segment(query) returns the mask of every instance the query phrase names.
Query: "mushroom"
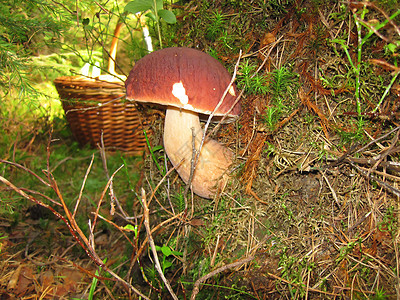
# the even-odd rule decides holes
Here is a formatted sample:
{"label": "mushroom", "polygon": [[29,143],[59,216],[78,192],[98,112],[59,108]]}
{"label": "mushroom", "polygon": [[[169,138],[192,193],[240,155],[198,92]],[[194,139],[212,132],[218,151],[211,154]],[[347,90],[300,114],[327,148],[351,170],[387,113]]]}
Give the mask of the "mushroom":
{"label": "mushroom", "polygon": [[[164,127],[164,148],[172,164],[185,183],[189,182],[192,163],[193,143],[193,136],[195,141],[195,149],[198,150],[203,137],[203,133],[199,116],[210,115],[214,110],[231,81],[231,76],[218,60],[203,52],[190,48],[177,47],[173,48],[167,48],[150,53],[138,61],[131,71],[125,83],[128,100],[163,105],[167,106]],[[191,187],[194,193],[205,198],[212,198],[217,190],[221,189],[226,182],[227,176],[226,172],[232,163],[234,153],[217,141],[207,138],[202,146],[198,161],[195,167],[191,183]],[[240,104],[235,104],[237,89],[232,85],[219,108],[213,113],[217,120],[226,114],[226,120],[231,121],[235,119],[240,112]]]}

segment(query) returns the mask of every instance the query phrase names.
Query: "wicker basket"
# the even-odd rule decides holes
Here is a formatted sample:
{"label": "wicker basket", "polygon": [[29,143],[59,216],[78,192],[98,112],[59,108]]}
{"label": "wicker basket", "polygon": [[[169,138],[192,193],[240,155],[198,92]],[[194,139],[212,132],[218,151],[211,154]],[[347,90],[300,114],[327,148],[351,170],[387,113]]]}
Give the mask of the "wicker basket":
{"label": "wicker basket", "polygon": [[[66,76],[57,78],[54,83],[59,94],[66,117],[75,138],[81,146],[89,144],[94,148],[101,144],[101,137],[103,137],[104,144],[107,150],[119,150],[129,152],[133,154],[141,154],[145,150],[146,144],[146,140],[144,136],[140,115],[134,104],[124,99],[125,93],[124,76],[103,75],[97,78],[89,78],[82,76]],[[118,24],[116,29],[111,47],[108,69],[109,73],[114,74],[115,59],[116,47],[120,29],[120,24]]]}

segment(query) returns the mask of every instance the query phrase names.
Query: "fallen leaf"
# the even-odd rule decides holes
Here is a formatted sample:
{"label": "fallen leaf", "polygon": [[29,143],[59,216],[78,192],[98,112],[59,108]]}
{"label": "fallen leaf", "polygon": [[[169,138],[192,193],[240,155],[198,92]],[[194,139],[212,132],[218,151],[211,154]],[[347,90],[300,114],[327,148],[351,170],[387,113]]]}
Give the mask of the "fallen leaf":
{"label": "fallen leaf", "polygon": [[14,291],[18,296],[22,296],[27,294],[35,290],[35,287],[34,283],[36,279],[32,268],[28,266],[24,266],[21,270],[19,275],[18,282]]}
{"label": "fallen leaf", "polygon": [[11,276],[11,278],[9,282],[8,281],[7,290],[8,291],[14,290],[18,282],[19,276],[21,272],[23,265],[20,264],[16,270],[15,270]]}

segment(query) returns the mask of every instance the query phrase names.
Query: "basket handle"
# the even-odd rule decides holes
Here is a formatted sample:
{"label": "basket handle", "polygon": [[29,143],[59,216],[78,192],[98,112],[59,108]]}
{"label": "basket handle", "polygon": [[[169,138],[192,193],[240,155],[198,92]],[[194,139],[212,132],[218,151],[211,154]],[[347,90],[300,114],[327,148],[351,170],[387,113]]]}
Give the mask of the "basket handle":
{"label": "basket handle", "polygon": [[115,61],[118,43],[118,39],[122,28],[123,23],[118,23],[114,31],[114,35],[112,40],[110,49],[108,65],[108,72],[111,74],[116,75],[115,68]]}

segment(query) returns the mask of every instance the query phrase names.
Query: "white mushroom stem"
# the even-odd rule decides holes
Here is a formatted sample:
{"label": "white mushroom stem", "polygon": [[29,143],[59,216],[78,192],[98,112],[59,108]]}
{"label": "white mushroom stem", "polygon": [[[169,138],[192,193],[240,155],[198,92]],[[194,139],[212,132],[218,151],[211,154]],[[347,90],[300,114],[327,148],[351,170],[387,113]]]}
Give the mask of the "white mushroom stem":
{"label": "white mushroom stem", "polygon": [[[203,136],[203,131],[201,127],[199,117],[197,113],[185,110],[181,110],[178,108],[168,107],[166,113],[164,131],[164,148],[172,164],[176,167],[179,174],[185,183],[188,183],[190,177],[193,148],[193,132],[195,135],[195,148],[197,152]],[[226,171],[232,163],[233,153],[227,148],[211,138],[204,141],[198,161],[196,165],[191,184],[193,192],[202,197],[207,198],[212,198],[216,191],[226,183],[227,176]]]}

